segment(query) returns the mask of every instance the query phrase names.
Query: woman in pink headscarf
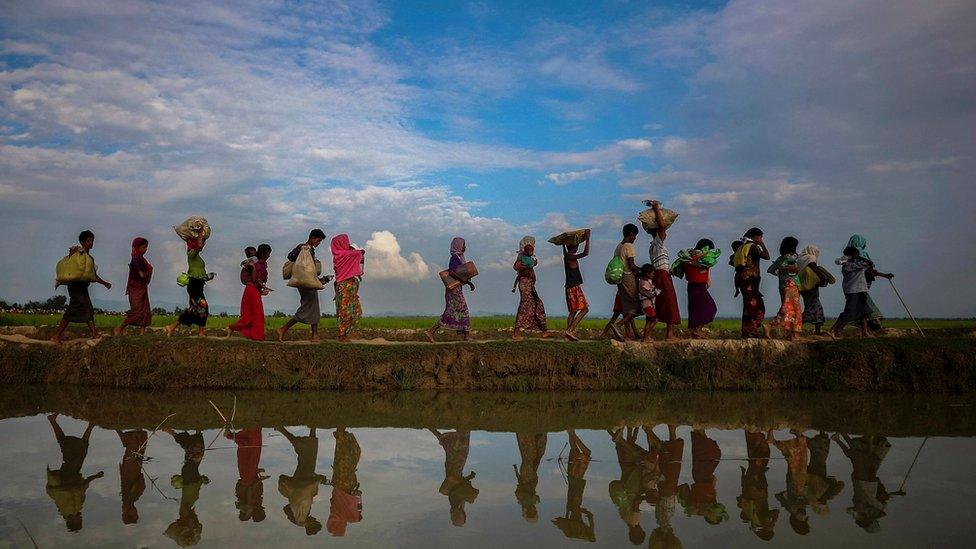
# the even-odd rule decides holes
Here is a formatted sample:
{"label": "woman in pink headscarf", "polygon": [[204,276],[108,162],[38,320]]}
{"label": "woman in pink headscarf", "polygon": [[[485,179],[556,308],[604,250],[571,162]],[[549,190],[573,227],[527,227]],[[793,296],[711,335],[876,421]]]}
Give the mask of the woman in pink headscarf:
{"label": "woman in pink headscarf", "polygon": [[352,247],[347,234],[339,234],[331,240],[331,249],[335,274],[335,299],[338,322],[338,339],[342,342],[348,341],[348,335],[362,315],[362,308],[358,293],[361,278],[363,274],[364,250]]}
{"label": "woman in pink headscarf", "polygon": [[435,334],[441,327],[460,332],[464,340],[468,339],[470,327],[470,320],[469,311],[463,293],[463,286],[468,285],[473,292],[475,287],[471,281],[460,276],[457,272],[458,268],[465,264],[466,260],[464,254],[466,250],[465,239],[456,236],[451,242],[450,259],[448,271],[451,277],[461,283],[454,288],[446,288],[445,295],[445,308],[443,314],[434,326],[425,333],[428,340],[433,343]]}
{"label": "woman in pink headscarf", "polygon": [[126,326],[138,327],[141,334],[145,334],[147,327],[151,324],[152,316],[148,290],[153,271],[153,266],[145,257],[150,242],[142,237],[137,237],[132,241],[131,256],[126,292],[130,304],[130,308],[122,324],[115,329],[115,335],[122,335]]}

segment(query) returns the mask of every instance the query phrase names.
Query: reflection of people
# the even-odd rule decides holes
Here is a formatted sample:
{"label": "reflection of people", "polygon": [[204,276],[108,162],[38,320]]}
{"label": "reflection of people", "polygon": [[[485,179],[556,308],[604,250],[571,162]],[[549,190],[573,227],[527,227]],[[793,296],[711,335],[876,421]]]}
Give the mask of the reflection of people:
{"label": "reflection of people", "polygon": [[595,542],[594,514],[582,506],[586,482],[585,475],[591,459],[591,452],[577,435],[573,429],[567,431],[570,449],[567,468],[568,485],[565,517],[555,517],[552,521],[569,539],[577,539]]}
{"label": "reflection of people", "polygon": [[470,441],[470,431],[457,431],[442,433],[430,428],[445,452],[445,478],[439,489],[440,494],[448,496],[450,507],[450,514],[452,525],[462,527],[466,521],[465,503],[473,503],[479,494],[478,490],[472,486],[471,480],[476,476],[474,472],[464,475],[463,470],[469,453]]}
{"label": "reflection of people", "polygon": [[830,440],[826,433],[821,432],[815,436],[808,438],[808,446],[810,453],[810,462],[807,468],[808,485],[807,490],[808,502],[813,510],[819,515],[826,515],[829,511],[827,504],[829,500],[837,496],[843,489],[844,483],[831,476],[827,475],[827,461],[830,445]]}
{"label": "reflection of people", "polygon": [[869,533],[875,533],[880,531],[879,519],[886,515],[885,506],[891,495],[878,478],[877,473],[883,460],[892,446],[884,436],[869,435],[851,439],[847,434],[834,434],[833,439],[852,462],[853,505],[847,511],[854,517],[855,523]]}
{"label": "reflection of people", "polygon": [[135,505],[138,500],[145,491],[146,485],[142,470],[145,449],[148,439],[148,433],[144,430],[123,431],[116,430],[120,440],[124,447],[124,453],[119,466],[122,504],[122,520],[124,524],[136,524],[139,519],[138,511]]}
{"label": "reflection of people", "polygon": [[728,519],[728,515],[723,504],[717,502],[716,489],[717,478],[714,474],[721,458],[721,451],[716,441],[707,436],[703,429],[693,429],[691,434],[692,450],[692,485],[684,484],[679,487],[679,498],[688,516],[696,515],[701,516],[710,524],[718,524]]}
{"label": "reflection of people", "polygon": [[326,476],[315,473],[315,467],[317,458],[318,442],[314,427],[310,428],[308,435],[303,437],[295,436],[283,427],[276,427],[275,430],[282,434],[292,445],[297,457],[296,467],[293,475],[279,475],[278,490],[288,501],[283,510],[286,516],[292,523],[305,529],[307,536],[315,535],[321,530],[322,525],[315,517],[311,516],[311,512],[315,497],[318,493],[319,485],[326,482]]}
{"label": "reflection of people", "polygon": [[199,467],[204,455],[205,450],[203,434],[198,431],[193,434],[186,432],[177,433],[171,429],[165,429],[184,450],[184,462],[180,474],[171,476],[171,485],[181,492],[179,515],[177,519],[168,526],[164,533],[182,547],[196,545],[200,541],[203,527],[195,511],[194,507],[199,497],[202,486],[210,482],[208,477],[199,474]]}
{"label": "reflection of people", "polygon": [[[609,482],[609,490],[611,499],[617,507],[619,515],[628,527],[628,535],[631,542],[636,545],[642,544],[647,535],[640,523],[640,504],[643,494],[653,487],[653,482],[656,478],[658,455],[650,452],[637,444],[638,430],[627,426],[626,431],[621,428],[609,432],[614,443],[621,472],[620,479]],[[652,435],[649,429],[644,429],[650,439]]]}
{"label": "reflection of people", "polygon": [[649,546],[655,548],[681,548],[681,543],[674,532],[671,522],[678,500],[679,479],[682,466],[684,440],[678,437],[676,433],[676,425],[668,425],[669,436],[667,441],[661,441],[658,462],[658,467],[662,475],[657,485],[658,500],[655,509],[655,518],[658,526],[651,533]]}
{"label": "reflection of people", "polygon": [[94,426],[89,422],[82,437],[66,436],[57,422],[58,413],[47,416],[62,454],[62,463],[60,468],[56,470],[47,469],[47,481],[46,490],[49,497],[53,500],[69,531],[75,532],[82,529],[82,508],[85,500],[87,488],[92,481],[105,475],[102,471],[87,477],[82,476],[81,471],[88,452],[90,436]]}
{"label": "reflection of people", "polygon": [[794,438],[782,441],[771,438],[769,442],[778,448],[787,462],[786,490],[776,494],[776,498],[790,515],[789,520],[790,525],[796,534],[805,535],[810,532],[809,520],[806,509],[807,501],[807,465],[808,461],[807,448],[807,437],[794,428],[789,431]]}
{"label": "reflection of people", "polygon": [[538,518],[537,504],[541,498],[537,495],[538,475],[538,469],[545,452],[547,441],[547,433],[516,433],[517,442],[521,458],[521,465],[516,469],[514,465],[517,484],[515,496],[522,510],[522,516],[528,522],[536,522]]}
{"label": "reflection of people", "polygon": [[266,512],[263,506],[263,480],[267,477],[260,466],[262,447],[262,428],[247,428],[234,432],[227,430],[224,436],[237,444],[237,462],[239,474],[239,478],[235,486],[236,506],[239,512],[239,520],[243,522],[249,521],[260,522],[266,518]]}
{"label": "reflection of people", "polygon": [[354,435],[343,428],[339,428],[333,433],[336,440],[333,468],[333,477],[331,483],[333,487],[330,503],[330,513],[327,523],[327,530],[334,536],[340,537],[345,535],[348,523],[358,523],[362,518],[362,503],[357,474],[358,465],[361,454],[361,449]]}
{"label": "reflection of people", "polygon": [[774,528],[779,516],[779,510],[770,510],[768,496],[768,482],[766,476],[770,455],[769,445],[772,438],[772,432],[764,433],[745,430],[745,438],[748,460],[748,468],[741,468],[741,494],[737,499],[741,511],[740,516],[741,520],[749,525],[752,532],[761,539],[767,541],[772,539],[774,535]]}

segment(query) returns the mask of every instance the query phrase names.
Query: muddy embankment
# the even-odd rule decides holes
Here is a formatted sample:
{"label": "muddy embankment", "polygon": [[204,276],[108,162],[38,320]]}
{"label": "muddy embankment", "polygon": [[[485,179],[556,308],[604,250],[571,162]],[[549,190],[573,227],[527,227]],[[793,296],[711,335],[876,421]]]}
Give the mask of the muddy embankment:
{"label": "muddy embankment", "polygon": [[405,391],[400,392],[205,390],[196,389],[147,391],[98,387],[53,386],[0,387],[0,418],[18,417],[57,412],[110,429],[155,429],[165,419],[164,426],[179,429],[215,429],[232,422],[233,428],[305,425],[318,427],[425,428],[518,432],[551,432],[569,429],[600,429],[624,426],[671,424],[706,428],[763,430],[792,428],[890,436],[976,436],[976,395],[925,395],[801,392],[705,392],[671,391],[663,392],[625,391],[525,392]]}
{"label": "muddy embankment", "polygon": [[18,334],[0,334],[0,384],[68,384],[139,388],[390,390],[432,389],[529,391],[536,390],[825,390],[830,391],[962,393],[976,391],[976,338],[963,336],[939,337],[903,337],[795,342],[716,339],[642,345],[591,341],[573,343],[561,341],[490,341],[437,344],[373,341],[344,344],[325,342],[316,344],[264,342],[259,343],[236,339],[146,336],[107,337],[97,342],[75,341],[57,346]]}

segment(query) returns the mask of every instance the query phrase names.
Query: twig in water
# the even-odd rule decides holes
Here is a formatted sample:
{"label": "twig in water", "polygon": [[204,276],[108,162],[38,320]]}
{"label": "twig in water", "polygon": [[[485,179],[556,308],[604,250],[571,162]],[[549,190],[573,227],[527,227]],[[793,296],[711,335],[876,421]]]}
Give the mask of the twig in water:
{"label": "twig in water", "polygon": [[170,418],[177,414],[174,412],[165,417],[153,430],[147,438],[145,442],[141,445],[139,449],[138,454],[144,454],[144,451],[149,441],[155,434],[159,429],[169,418]]}
{"label": "twig in water", "polygon": [[15,515],[14,517],[21,526],[25,532],[35,548],[36,549],[38,548],[38,545],[31,533],[23,522],[19,517]]}
{"label": "twig in water", "polygon": [[218,414],[224,422],[225,425],[229,423],[228,421],[224,415],[220,410],[213,402],[213,401],[208,399],[208,401]]}

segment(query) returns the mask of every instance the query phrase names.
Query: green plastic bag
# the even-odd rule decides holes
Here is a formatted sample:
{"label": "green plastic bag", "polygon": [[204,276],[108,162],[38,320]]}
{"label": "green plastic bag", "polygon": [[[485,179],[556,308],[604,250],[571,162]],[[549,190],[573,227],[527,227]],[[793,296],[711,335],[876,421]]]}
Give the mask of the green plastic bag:
{"label": "green plastic bag", "polygon": [[188,273],[185,272],[178,275],[177,280],[177,284],[182,287],[186,287],[188,285],[189,281],[189,277]]}
{"label": "green plastic bag", "polygon": [[605,272],[605,279],[608,284],[615,285],[619,284],[621,282],[624,271],[624,264],[619,256],[614,256],[607,265]]}
{"label": "green plastic bag", "polygon": [[68,255],[61,259],[56,266],[56,283],[61,284],[72,282],[94,282],[96,279],[96,267],[93,259],[86,251],[82,250]]}

